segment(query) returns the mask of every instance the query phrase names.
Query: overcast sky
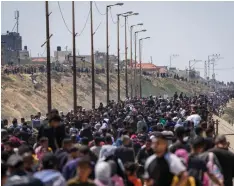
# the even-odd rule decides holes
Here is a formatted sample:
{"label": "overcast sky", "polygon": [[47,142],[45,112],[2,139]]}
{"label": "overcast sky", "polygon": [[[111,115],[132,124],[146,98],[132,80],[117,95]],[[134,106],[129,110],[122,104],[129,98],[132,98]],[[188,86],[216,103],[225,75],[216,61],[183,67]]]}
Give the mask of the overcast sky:
{"label": "overcast sky", "polygon": [[[145,37],[150,36],[151,40],[145,40],[143,44],[143,62],[149,62],[151,55],[155,65],[169,65],[169,58],[171,54],[179,54],[179,57],[172,60],[172,66],[182,69],[188,68],[188,61],[193,59],[202,60],[203,62],[195,64],[196,68],[204,68],[204,62],[210,55],[215,53],[220,54],[224,58],[217,61],[216,67],[216,78],[220,80],[227,81],[234,80],[234,2],[124,2],[124,6],[111,8],[114,21],[116,21],[116,14],[131,11],[138,12],[139,16],[133,16],[129,17],[129,26],[135,24],[142,22],[144,26],[137,29],[147,29],[147,32],[139,34],[139,37]],[[14,10],[20,10],[20,16],[19,31],[23,39],[23,45],[27,45],[33,56],[38,56],[38,53],[43,54],[44,48],[39,47],[44,43],[46,34],[45,29],[45,2],[13,2],[1,2],[1,32],[5,34],[7,30],[11,31],[15,23],[14,14]],[[51,39],[51,49],[52,55],[57,46],[61,46],[64,51],[66,45],[70,50],[72,47],[72,36],[64,25],[59,9],[58,4],[55,0],[54,2],[49,2],[49,8],[52,13],[50,17],[50,32],[54,35]],[[94,37],[94,49],[105,52],[106,50],[106,38],[105,15],[101,15],[93,5],[94,30],[101,24]],[[80,33],[85,23],[89,10],[89,1],[75,2],[75,6],[76,32]],[[90,54],[90,18],[86,27],[81,36],[77,37],[76,41],[79,54]],[[109,31],[110,53],[116,54],[117,50],[117,27],[109,17]],[[71,10],[71,2],[60,2],[64,18],[70,30],[72,29]],[[124,58],[124,26],[120,30],[120,49],[121,57]],[[101,13],[105,13],[105,6],[111,4],[116,2],[104,2],[98,1],[97,5]],[[121,27],[125,20],[121,19]],[[205,70],[201,70],[202,77]],[[129,44],[129,31],[128,33],[128,46]]]}

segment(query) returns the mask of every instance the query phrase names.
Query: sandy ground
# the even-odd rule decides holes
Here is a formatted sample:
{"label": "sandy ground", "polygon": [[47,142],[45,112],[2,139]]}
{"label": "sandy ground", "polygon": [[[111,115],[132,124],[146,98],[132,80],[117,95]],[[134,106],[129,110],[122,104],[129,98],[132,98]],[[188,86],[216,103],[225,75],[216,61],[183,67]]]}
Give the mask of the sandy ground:
{"label": "sandy ground", "polygon": [[[6,75],[2,74],[1,95],[1,101],[2,111],[1,116],[2,118],[12,120],[15,116],[18,120],[22,117],[29,119],[31,114],[35,114],[40,111],[44,117],[47,112],[47,80],[45,74],[37,74],[36,77],[37,85],[33,84],[29,75]],[[178,93],[183,92],[188,95],[195,91],[198,92],[207,92],[207,86],[196,84],[196,86],[192,83],[184,82],[172,79],[162,78],[151,78],[151,80],[144,78],[142,80],[142,90],[144,96],[155,95],[162,95],[166,94],[171,97],[177,90]],[[64,112],[65,113],[71,110],[73,106],[73,81],[72,74],[66,73],[52,73],[52,107]],[[81,74],[77,76],[77,104],[87,109],[91,108],[92,93],[91,92],[91,75]],[[100,102],[106,103],[106,75],[100,74],[95,76],[96,107],[98,107]],[[117,74],[110,74],[110,100],[117,100]],[[120,91],[121,99],[125,100],[125,78],[123,72],[120,76]]]}
{"label": "sandy ground", "polygon": [[[227,138],[227,139],[230,143],[230,149],[233,153],[234,151],[234,126],[231,125],[226,121],[216,116],[214,116],[215,121],[217,118],[220,121],[218,131],[219,129],[218,133],[221,135],[224,134],[224,136],[225,134]],[[228,135],[226,135],[226,134],[230,134]]]}

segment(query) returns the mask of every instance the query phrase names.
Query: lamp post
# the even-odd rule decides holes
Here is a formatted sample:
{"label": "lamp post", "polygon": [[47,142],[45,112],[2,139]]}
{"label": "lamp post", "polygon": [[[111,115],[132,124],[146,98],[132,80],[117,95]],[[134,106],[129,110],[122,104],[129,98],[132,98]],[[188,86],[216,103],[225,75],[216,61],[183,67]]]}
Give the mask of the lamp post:
{"label": "lamp post", "polygon": [[137,26],[142,26],[143,24],[144,23],[139,23],[135,25],[132,25],[130,28],[130,65],[131,67],[130,72],[131,76],[130,76],[131,78],[130,83],[131,81],[130,85],[131,89],[131,98],[133,98],[133,69],[132,56],[133,52],[132,51],[132,32],[134,27]]}
{"label": "lamp post", "polygon": [[125,19],[125,84],[126,98],[128,98],[128,70],[127,55],[127,48],[128,50],[127,43],[127,19],[129,16],[138,15],[140,14],[138,13],[130,13],[132,14],[124,15],[123,16]]}
{"label": "lamp post", "polygon": [[108,16],[109,8],[113,6],[121,6],[125,3],[117,3],[115,4],[106,6],[106,51],[107,49],[106,58],[106,72],[107,88],[107,105],[109,101],[109,42],[108,38],[109,36],[108,29],[109,31],[108,26]]}
{"label": "lamp post", "polygon": [[174,57],[178,57],[180,55],[176,54],[172,54],[171,56],[170,54],[170,69],[171,67],[171,62],[173,58]]}
{"label": "lamp post", "polygon": [[[202,62],[202,60],[198,60],[194,59],[195,60],[189,60],[189,71],[188,76],[189,74],[189,79],[190,81],[190,77],[191,67],[192,67],[198,62]],[[191,65],[191,62],[193,62],[195,63]]]}
{"label": "lamp post", "polygon": [[137,55],[136,57],[137,47],[137,34],[141,32],[145,32],[148,30],[144,29],[143,30],[137,31],[135,33],[135,58],[134,73],[134,84],[135,92],[135,96],[137,96],[136,79],[136,61]]}
{"label": "lamp post", "polygon": [[211,54],[213,55],[208,55],[208,64],[207,62],[208,66],[208,79],[210,79],[210,59],[211,61],[210,57],[212,57],[212,59],[217,58],[221,57],[220,56],[220,54]]}
{"label": "lamp post", "polygon": [[45,3],[46,15],[45,13],[46,17],[46,30],[47,46],[47,99],[48,113],[50,113],[52,107],[51,94],[51,72],[50,55],[50,36],[49,32],[50,34],[49,25],[49,8],[48,1],[46,1]]}
{"label": "lamp post", "polygon": [[140,95],[140,99],[142,96],[142,45],[141,41],[146,39],[150,39],[150,37],[147,37],[139,39],[139,54],[140,68],[140,78],[139,83]]}
{"label": "lamp post", "polygon": [[117,99],[119,103],[120,99],[120,55],[119,40],[119,28],[120,16],[129,15],[127,14],[131,14],[134,12],[130,11],[128,12],[126,12],[121,14],[117,14],[117,58],[118,64],[117,69],[118,77],[117,75],[118,83],[117,81],[118,85],[118,95]]}
{"label": "lamp post", "polygon": [[90,29],[91,35],[91,56],[92,72],[92,109],[95,109],[95,72],[94,57],[94,48],[93,44],[94,46],[93,39],[94,34],[93,31],[93,16],[92,3],[94,2],[90,1],[90,17],[91,25]]}

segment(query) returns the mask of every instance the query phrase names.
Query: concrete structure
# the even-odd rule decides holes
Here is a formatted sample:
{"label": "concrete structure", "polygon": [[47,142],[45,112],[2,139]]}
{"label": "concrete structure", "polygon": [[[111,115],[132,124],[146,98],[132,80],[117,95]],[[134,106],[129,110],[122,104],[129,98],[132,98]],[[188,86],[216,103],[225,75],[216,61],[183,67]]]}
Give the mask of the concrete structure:
{"label": "concrete structure", "polygon": [[[94,55],[95,62],[98,66],[98,64],[103,67],[105,68],[106,64],[106,54],[107,53],[103,52],[96,51]],[[114,67],[115,63],[116,65],[118,61],[117,60],[117,56],[113,55],[109,55],[109,59],[110,67]]]}
{"label": "concrete structure", "polygon": [[1,40],[4,44],[4,62],[5,64],[9,63],[13,63],[17,64],[18,62],[18,52],[22,50],[22,38],[19,33],[13,32],[8,32],[5,34],[1,35]]}
{"label": "concrete structure", "polygon": [[54,51],[54,57],[55,61],[58,61],[60,63],[64,63],[67,59],[67,57],[73,52],[69,51]]}
{"label": "concrete structure", "polygon": [[3,42],[1,42],[1,63],[3,66],[6,62],[5,56],[6,58],[5,53],[5,43]]}
{"label": "concrete structure", "polygon": [[27,51],[27,46],[24,46],[24,50],[19,51],[20,60],[28,60],[30,58],[29,53],[28,49]]}

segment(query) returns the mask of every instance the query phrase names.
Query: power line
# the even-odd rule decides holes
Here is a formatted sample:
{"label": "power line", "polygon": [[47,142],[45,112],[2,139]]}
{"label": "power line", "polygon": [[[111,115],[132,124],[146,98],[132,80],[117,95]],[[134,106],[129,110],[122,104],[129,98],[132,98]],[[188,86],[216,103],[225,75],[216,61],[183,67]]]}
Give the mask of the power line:
{"label": "power line", "polygon": [[[214,69],[215,70],[234,70],[234,67],[230,68],[226,68]],[[194,69],[200,70],[204,70],[204,68],[196,68]]]}
{"label": "power line", "polygon": [[101,13],[95,1],[94,2],[95,6],[100,15],[106,15],[106,13]]}
{"label": "power line", "polygon": [[67,25],[62,12],[59,1],[58,2],[57,1],[60,12],[61,16],[66,27],[68,31],[72,34],[71,30],[67,27],[69,26]]}
{"label": "power line", "polygon": [[111,7],[110,10],[111,17],[113,24],[114,24],[118,23],[114,21],[112,14]]}
{"label": "power line", "polygon": [[[72,34],[73,34],[71,30],[69,29],[67,24],[64,18],[60,5],[59,1],[58,0],[58,4],[61,16],[66,27],[68,31]],[[76,34],[79,36],[81,36],[85,29],[87,25],[90,13],[90,10],[88,13],[88,16],[87,16],[85,24],[80,33]]]}
{"label": "power line", "polygon": [[41,52],[41,58],[43,56],[47,48],[48,47],[44,47],[44,50],[42,54]]}
{"label": "power line", "polygon": [[95,35],[99,28],[102,23],[101,21],[98,26],[94,32],[93,35]]}
{"label": "power line", "polygon": [[90,14],[90,10],[88,13],[88,14],[85,24],[80,33],[76,34],[79,36],[81,36],[87,25],[89,18]]}

